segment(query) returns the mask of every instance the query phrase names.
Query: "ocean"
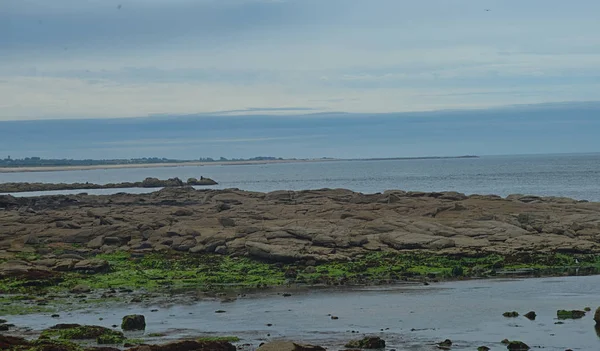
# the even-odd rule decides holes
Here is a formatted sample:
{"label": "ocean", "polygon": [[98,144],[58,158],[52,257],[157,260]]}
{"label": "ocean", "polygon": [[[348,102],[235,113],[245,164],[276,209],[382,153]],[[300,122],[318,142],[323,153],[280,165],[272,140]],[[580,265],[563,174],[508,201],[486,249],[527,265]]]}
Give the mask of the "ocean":
{"label": "ocean", "polygon": [[[600,154],[590,154],[532,155],[506,156],[486,156],[478,158],[452,159],[391,160],[314,162],[278,164],[189,166],[154,168],[86,170],[80,171],[5,173],[0,174],[0,182],[45,182],[54,183],[91,182],[101,184],[113,182],[140,181],[147,177],[167,178],[178,177],[184,180],[190,177],[209,177],[220,183],[209,188],[237,188],[245,190],[265,192],[277,190],[299,190],[329,188],[344,188],[364,193],[374,193],[392,189],[411,191],[456,191],[468,194],[494,194],[504,196],[515,194],[568,197],[581,200],[600,201]],[[91,194],[108,194],[118,192],[149,192],[157,189],[109,189],[85,191]],[[63,191],[47,193],[79,193],[83,191],[78,190],[69,192]],[[21,193],[20,196],[42,194],[38,193]]]}

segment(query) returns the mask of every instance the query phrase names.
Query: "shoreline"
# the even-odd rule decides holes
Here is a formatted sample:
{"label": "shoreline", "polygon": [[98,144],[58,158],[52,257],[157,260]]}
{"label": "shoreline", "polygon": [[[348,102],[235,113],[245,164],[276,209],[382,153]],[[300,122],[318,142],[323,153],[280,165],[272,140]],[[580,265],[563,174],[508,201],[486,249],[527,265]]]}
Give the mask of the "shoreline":
{"label": "shoreline", "polygon": [[86,170],[126,169],[157,168],[182,167],[213,166],[240,165],[280,164],[293,163],[307,163],[343,161],[338,159],[317,159],[315,160],[272,160],[250,161],[233,161],[197,162],[159,163],[137,164],[100,165],[78,166],[48,166],[8,167],[0,167],[0,173],[18,173],[41,172],[81,171]]}
{"label": "shoreline", "polygon": [[212,166],[221,166],[279,164],[302,163],[342,162],[343,161],[349,162],[358,161],[398,161],[421,160],[467,159],[479,158],[479,156],[457,156],[441,157],[433,156],[431,157],[404,157],[382,158],[346,159],[327,158],[319,159],[295,159],[271,160],[224,161],[204,162],[191,161],[187,162],[135,164],[125,164],[77,166],[35,166],[13,167],[0,167],[0,173],[18,173],[41,172],[82,171],[87,170],[129,169],[154,168],[183,167]]}

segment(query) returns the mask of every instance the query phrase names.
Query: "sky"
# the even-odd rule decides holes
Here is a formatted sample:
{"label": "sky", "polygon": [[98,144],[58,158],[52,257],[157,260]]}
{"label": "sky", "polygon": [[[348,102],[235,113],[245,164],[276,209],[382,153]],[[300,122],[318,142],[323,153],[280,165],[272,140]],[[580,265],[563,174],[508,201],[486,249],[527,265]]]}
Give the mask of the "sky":
{"label": "sky", "polygon": [[359,114],[447,110],[491,109],[509,105],[561,102],[600,101],[600,1],[594,0],[431,0],[413,1],[391,0],[0,0],[0,121],[64,119],[95,119],[198,114],[247,115],[265,114],[280,115],[343,112]]}
{"label": "sky", "polygon": [[145,118],[41,120],[0,122],[0,157],[22,158],[27,157],[92,159],[121,158],[161,157],[180,159],[197,159],[205,157],[248,158],[258,156],[269,156],[289,158],[359,158],[429,156],[491,155],[600,152],[600,117],[600,103],[560,103],[513,107],[491,108],[483,110],[388,113],[377,114],[347,113],[261,114],[236,116],[216,114],[182,116],[176,115]]}

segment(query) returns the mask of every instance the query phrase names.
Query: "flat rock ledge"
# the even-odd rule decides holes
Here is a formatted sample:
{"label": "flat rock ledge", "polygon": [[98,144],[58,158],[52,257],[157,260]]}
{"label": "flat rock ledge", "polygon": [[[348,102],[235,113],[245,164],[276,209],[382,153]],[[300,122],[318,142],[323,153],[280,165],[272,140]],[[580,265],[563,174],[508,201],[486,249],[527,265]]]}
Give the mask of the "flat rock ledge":
{"label": "flat rock ledge", "polygon": [[[190,187],[169,187],[150,194],[121,194],[98,196],[84,194],[20,198],[4,195],[0,197],[0,258],[11,259],[18,253],[36,252],[42,254],[48,249],[66,245],[78,247],[82,256],[119,251],[138,252],[170,251],[238,255],[280,262],[345,260],[374,251],[430,251],[440,254],[478,257],[488,254],[551,253],[587,254],[600,252],[600,204],[562,198],[513,195],[503,198],[491,195],[466,195],[453,192],[434,193],[394,191],[374,194],[363,194],[341,189],[328,189],[305,191],[248,192],[235,189],[219,190],[196,190]],[[81,257],[61,257],[54,261],[40,262],[34,267],[14,260],[6,263],[6,272],[30,269],[41,275],[58,270],[101,270],[106,268],[102,262],[85,260]]]}
{"label": "flat rock ledge", "polygon": [[201,177],[200,179],[194,178],[190,178],[185,182],[177,178],[172,178],[165,180],[154,178],[149,177],[139,182],[128,182],[101,184],[87,183],[43,183],[39,182],[33,183],[24,182],[6,183],[0,183],[0,193],[34,192],[45,191],[68,190],[81,190],[104,189],[135,188],[149,188],[172,187],[195,186],[205,186],[219,184],[212,179]]}

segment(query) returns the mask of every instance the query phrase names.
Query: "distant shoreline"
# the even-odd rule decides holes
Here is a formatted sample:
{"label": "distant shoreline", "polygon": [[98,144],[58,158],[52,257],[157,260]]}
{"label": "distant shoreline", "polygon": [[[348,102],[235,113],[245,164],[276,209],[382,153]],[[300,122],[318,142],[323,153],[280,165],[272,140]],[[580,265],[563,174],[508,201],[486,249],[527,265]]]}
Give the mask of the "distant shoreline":
{"label": "distant shoreline", "polygon": [[95,165],[88,165],[72,166],[68,165],[62,166],[36,166],[14,167],[0,167],[0,173],[52,172],[89,170],[141,168],[189,167],[200,166],[248,165],[271,164],[300,163],[333,162],[346,161],[365,161],[420,160],[451,159],[480,158],[476,156],[467,155],[469,156],[429,157],[408,157],[386,158],[341,159],[328,158],[318,159],[294,159],[272,160],[257,160],[235,161],[219,161],[209,162],[191,161],[167,163],[127,164]]}

